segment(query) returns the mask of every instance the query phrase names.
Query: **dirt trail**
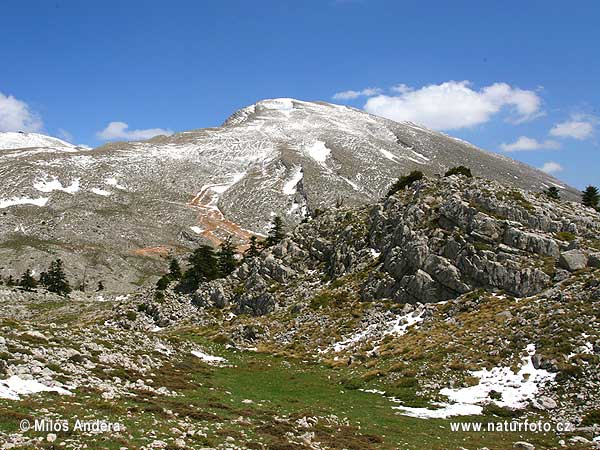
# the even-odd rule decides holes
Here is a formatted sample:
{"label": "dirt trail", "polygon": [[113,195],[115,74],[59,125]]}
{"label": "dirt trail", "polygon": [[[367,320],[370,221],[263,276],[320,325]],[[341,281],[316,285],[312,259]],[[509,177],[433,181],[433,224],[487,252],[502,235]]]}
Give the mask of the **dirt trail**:
{"label": "dirt trail", "polygon": [[200,230],[200,234],[209,240],[213,245],[218,246],[226,237],[230,235],[244,242],[248,241],[253,234],[251,231],[243,229],[241,226],[227,219],[219,209],[217,205],[219,194],[214,188],[223,185],[206,185],[188,204],[188,206],[198,211],[197,219]]}

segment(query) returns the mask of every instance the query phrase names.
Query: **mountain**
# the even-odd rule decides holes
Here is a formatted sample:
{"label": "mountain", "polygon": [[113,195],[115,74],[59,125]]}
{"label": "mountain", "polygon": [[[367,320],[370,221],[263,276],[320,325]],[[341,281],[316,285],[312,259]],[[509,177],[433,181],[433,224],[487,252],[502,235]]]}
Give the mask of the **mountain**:
{"label": "mountain", "polygon": [[302,222],[277,243],[240,262],[229,276],[202,283],[190,293],[181,293],[172,279],[163,290],[150,285],[121,296],[75,291],[67,299],[40,289],[27,291],[0,285],[0,416],[34,419],[36,411],[71,422],[86,417],[124,425],[127,431],[108,429],[101,433],[21,430],[11,423],[0,423],[0,440],[8,448],[86,448],[393,449],[599,449],[600,413],[600,212],[579,203],[552,198],[487,179],[454,175],[425,177],[386,198],[360,206],[329,207]]}
{"label": "mountain", "polygon": [[5,150],[29,148],[42,148],[67,151],[74,151],[78,147],[58,138],[36,133],[24,132],[0,132],[0,150]]}
{"label": "mountain", "polygon": [[475,176],[498,180],[529,191],[538,192],[550,186],[560,187],[563,199],[576,199],[577,191],[543,172],[500,155],[483,151],[465,142],[413,124],[392,122],[350,107],[288,99],[263,100],[235,113],[220,127],[195,130],[155,138],[142,142],[116,142],[90,150],[68,147],[68,151],[55,151],[54,147],[0,151],[0,208],[4,217],[0,227],[0,257],[4,262],[4,274],[20,275],[29,265],[37,272],[44,269],[52,258],[68,256],[67,267],[72,277],[94,283],[103,278],[110,289],[125,290],[132,285],[142,284],[162,270],[164,263],[160,257],[187,251],[203,240],[216,244],[229,234],[244,242],[252,233],[266,233],[272,215],[281,214],[289,228],[307,216],[336,204],[359,205],[381,198],[395,179],[412,170],[420,170],[427,174],[443,173],[450,167],[461,165],[470,167]]}

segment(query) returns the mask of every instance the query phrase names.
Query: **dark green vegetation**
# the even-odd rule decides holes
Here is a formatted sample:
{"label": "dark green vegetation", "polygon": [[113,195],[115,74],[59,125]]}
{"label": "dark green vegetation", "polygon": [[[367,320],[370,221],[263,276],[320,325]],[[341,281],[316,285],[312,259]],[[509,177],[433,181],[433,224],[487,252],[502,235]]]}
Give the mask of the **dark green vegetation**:
{"label": "dark green vegetation", "polygon": [[394,183],[390,189],[387,194],[388,197],[396,193],[397,192],[407,188],[413,183],[423,178],[424,174],[420,171],[413,171],[406,175],[402,176]]}
{"label": "dark green vegetation", "polygon": [[470,178],[472,177],[472,173],[470,169],[470,168],[460,165],[462,166],[458,166],[450,168],[444,175],[445,177],[453,175],[461,175]]}
{"label": "dark green vegetation", "polygon": [[560,192],[558,188],[554,186],[552,186],[545,190],[544,193],[549,198],[557,200],[560,199]]}
{"label": "dark green vegetation", "polygon": [[[72,290],[64,270],[63,262],[61,259],[57,259],[50,264],[48,271],[40,272],[39,281],[34,278],[31,269],[27,269],[16,283],[12,275],[10,275],[4,280],[0,279],[0,285],[5,284],[9,287],[17,285],[22,289],[26,291],[33,291],[39,286],[44,287],[48,292],[52,292],[60,295],[66,297]],[[103,287],[100,282],[98,287]]]}
{"label": "dark green vegetation", "polygon": [[595,186],[590,185],[583,191],[582,196],[582,203],[586,206],[597,208],[600,201],[600,194],[598,190]]}
{"label": "dark green vegetation", "polygon": [[[187,269],[183,272],[177,259],[171,255],[169,262],[169,272],[165,274],[157,281],[156,286],[157,291],[162,292],[173,282],[178,282],[178,292],[188,293],[194,291],[202,283],[226,277],[236,269],[242,256],[238,255],[236,246],[230,236],[229,237],[222,242],[216,251],[211,245],[201,245],[187,257]],[[271,229],[266,239],[260,242],[256,236],[251,236],[249,246],[243,255],[244,260],[258,256],[263,249],[271,247],[279,243],[286,236],[282,218],[276,215],[273,219]]]}

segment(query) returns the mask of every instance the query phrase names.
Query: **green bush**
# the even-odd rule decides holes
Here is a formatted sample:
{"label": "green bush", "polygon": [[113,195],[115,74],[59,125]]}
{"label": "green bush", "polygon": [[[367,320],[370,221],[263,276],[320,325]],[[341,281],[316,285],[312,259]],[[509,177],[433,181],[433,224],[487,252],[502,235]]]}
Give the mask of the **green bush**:
{"label": "green bush", "polygon": [[448,170],[445,174],[444,176],[447,177],[453,175],[461,175],[471,179],[472,175],[470,168],[461,165],[459,166],[453,167]]}
{"label": "green bush", "polygon": [[393,184],[388,193],[387,198],[399,191],[405,189],[415,182],[423,178],[424,174],[420,171],[411,171],[407,176],[402,176]]}
{"label": "green bush", "polygon": [[587,426],[591,426],[595,424],[600,424],[600,410],[596,409],[598,410],[592,410],[587,413],[583,418],[582,423],[582,425]]}

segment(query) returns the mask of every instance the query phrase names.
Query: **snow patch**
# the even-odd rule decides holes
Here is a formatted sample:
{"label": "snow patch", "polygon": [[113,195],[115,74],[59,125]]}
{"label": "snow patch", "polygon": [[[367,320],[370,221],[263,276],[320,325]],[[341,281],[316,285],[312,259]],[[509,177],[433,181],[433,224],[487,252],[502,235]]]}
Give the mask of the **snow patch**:
{"label": "snow patch", "polygon": [[379,151],[388,159],[389,159],[393,161],[397,161],[398,158],[395,155],[388,151],[380,148]]}
{"label": "snow patch", "polygon": [[523,358],[521,367],[516,374],[508,367],[495,367],[490,370],[485,369],[478,371],[472,371],[471,375],[481,379],[477,385],[459,389],[452,389],[446,388],[441,390],[440,394],[444,395],[454,402],[472,404],[488,401],[490,392],[495,391],[501,393],[501,399],[493,402],[499,406],[514,408],[522,408],[526,406],[528,400],[532,399],[538,391],[539,386],[553,380],[556,374],[541,369],[537,369],[533,366],[532,357],[535,353],[535,345],[531,344],[526,347],[527,356]]}
{"label": "snow patch", "polygon": [[[452,415],[470,415],[481,414],[483,409],[481,405],[492,402],[498,406],[516,409],[521,409],[527,406],[528,401],[534,399],[540,387],[553,380],[556,374],[541,369],[537,369],[533,366],[532,357],[535,353],[535,344],[529,344],[525,349],[527,356],[522,359],[522,363],[518,372],[514,373],[510,367],[495,367],[490,370],[485,369],[477,371],[470,371],[471,375],[480,379],[478,385],[457,389],[444,388],[439,392],[454,403],[437,403],[433,405],[442,407],[437,409],[421,408],[411,408],[403,406],[393,407],[399,410],[405,415],[423,418],[443,418]],[[501,395],[499,400],[492,400],[489,395],[493,390]]]}
{"label": "snow patch", "polygon": [[110,196],[111,194],[110,192],[102,189],[97,188],[93,188],[92,187],[91,192],[97,195],[104,196]]}
{"label": "snow patch", "polygon": [[41,192],[48,193],[55,191],[62,191],[70,194],[74,194],[80,190],[80,186],[79,179],[75,179],[70,186],[64,187],[60,181],[55,177],[50,181],[47,177],[43,180],[38,181],[32,186],[37,190]]}
{"label": "snow patch", "polygon": [[326,147],[325,142],[321,141],[316,141],[315,143],[309,146],[305,147],[305,151],[307,152],[309,156],[315,160],[320,163],[324,163],[329,156],[332,151]]}
{"label": "snow patch", "polygon": [[72,395],[71,392],[63,388],[55,386],[55,387],[48,386],[34,380],[23,379],[16,375],[14,375],[5,380],[0,380],[0,398],[15,400],[19,400],[21,395],[26,395],[35,393],[53,391],[65,395]]}
{"label": "snow patch", "polygon": [[222,364],[227,363],[227,360],[224,358],[208,354],[201,351],[191,351],[191,354],[199,358],[205,362],[212,365],[218,365]]}
{"label": "snow patch", "polygon": [[49,199],[50,198],[42,198],[32,199],[28,197],[22,197],[20,198],[14,197],[11,199],[0,199],[0,209],[3,209],[12,206],[29,204],[30,205],[40,206],[41,207],[46,205]]}
{"label": "snow patch", "polygon": [[369,325],[364,329],[339,342],[335,343],[330,349],[319,352],[322,353],[332,350],[337,353],[364,341],[379,342],[386,336],[392,334],[398,336],[405,334],[409,328],[415,325],[423,320],[424,307],[403,315],[399,315],[388,321],[383,323],[377,322]]}
{"label": "snow patch", "polygon": [[190,229],[196,233],[201,235],[204,230],[201,228],[197,226],[190,226]]}
{"label": "snow patch", "polygon": [[118,183],[117,179],[115,177],[111,177],[104,180],[105,184],[109,185],[121,190],[126,190],[126,188]]}
{"label": "snow patch", "polygon": [[283,194],[288,195],[292,195],[296,193],[297,189],[296,190],[298,183],[303,179],[303,174],[302,167],[297,166],[293,169],[291,178],[285,183],[282,190]]}

